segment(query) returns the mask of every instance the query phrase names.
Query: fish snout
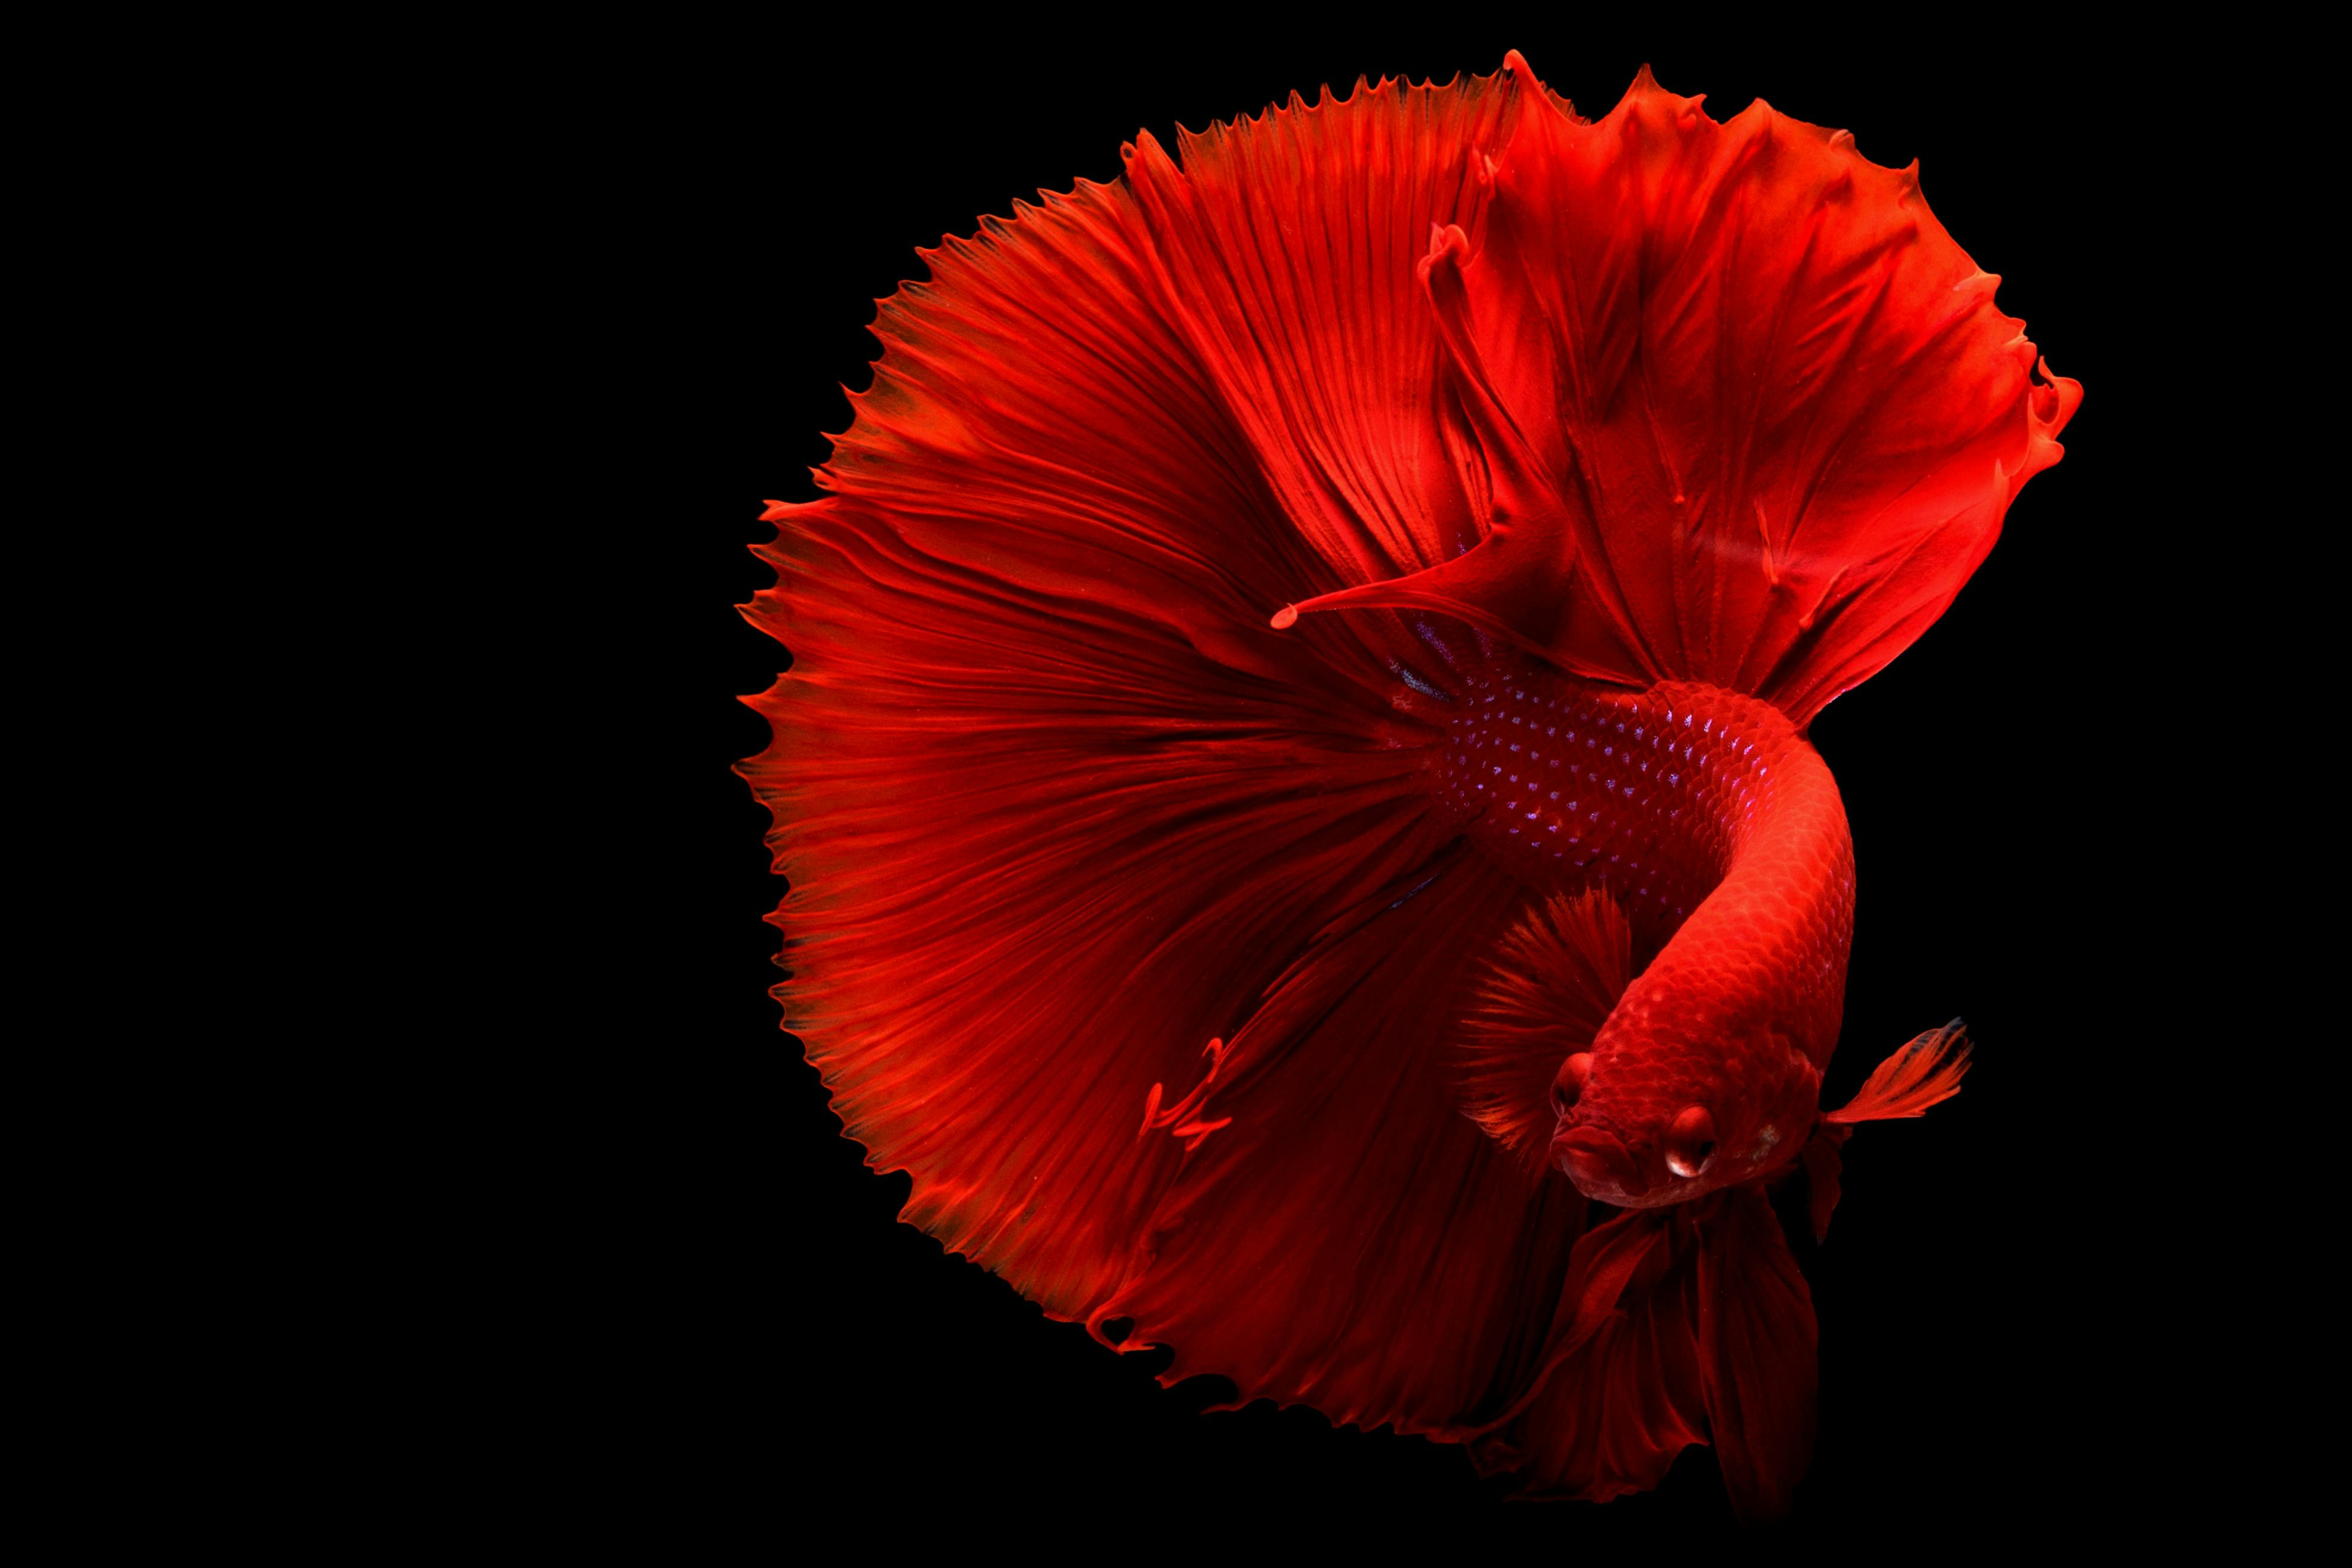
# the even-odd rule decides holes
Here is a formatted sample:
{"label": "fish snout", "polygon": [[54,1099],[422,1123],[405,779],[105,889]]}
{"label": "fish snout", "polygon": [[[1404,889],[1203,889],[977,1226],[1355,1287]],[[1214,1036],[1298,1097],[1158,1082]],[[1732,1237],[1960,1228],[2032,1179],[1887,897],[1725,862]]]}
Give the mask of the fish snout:
{"label": "fish snout", "polygon": [[1551,1145],[1552,1158],[1584,1195],[1593,1200],[1622,1207],[1636,1206],[1649,1186],[1628,1146],[1614,1133],[1589,1124],[1564,1128],[1556,1134]]}

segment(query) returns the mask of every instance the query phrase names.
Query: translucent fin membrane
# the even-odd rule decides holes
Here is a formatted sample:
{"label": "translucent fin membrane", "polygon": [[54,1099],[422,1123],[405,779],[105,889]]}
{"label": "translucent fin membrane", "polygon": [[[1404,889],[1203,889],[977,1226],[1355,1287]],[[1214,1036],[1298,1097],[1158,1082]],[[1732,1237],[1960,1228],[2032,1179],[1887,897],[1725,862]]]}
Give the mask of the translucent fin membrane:
{"label": "translucent fin membrane", "polygon": [[1848,1125],[1871,1121],[1919,1117],[1934,1105],[1957,1095],[1970,1063],[1970,1048],[1961,1019],[1955,1019],[1943,1027],[1922,1033],[1878,1065],[1852,1103],[1822,1118],[1832,1124]]}

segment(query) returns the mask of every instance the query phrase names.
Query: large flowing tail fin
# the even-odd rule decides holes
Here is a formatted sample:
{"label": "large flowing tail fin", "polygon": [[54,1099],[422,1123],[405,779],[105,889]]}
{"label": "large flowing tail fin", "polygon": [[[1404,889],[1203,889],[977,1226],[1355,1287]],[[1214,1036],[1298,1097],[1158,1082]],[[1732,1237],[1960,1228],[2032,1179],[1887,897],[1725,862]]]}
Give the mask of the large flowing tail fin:
{"label": "large flowing tail fin", "polygon": [[[1448,1011],[1517,895],[1507,877],[1470,853],[1425,788],[1421,758],[1444,727],[1399,709],[1400,669],[1427,650],[1392,616],[1331,618],[1286,636],[1265,628],[1263,610],[1300,583],[1391,578],[1446,556],[1456,514],[1429,416],[1439,350],[1413,274],[1429,225],[1463,214],[1470,149],[1497,145],[1518,99],[1511,80],[1425,89],[1393,83],[1181,141],[1182,169],[1143,137],[1122,182],[1048,199],[933,255],[933,277],[883,304],[875,329],[886,350],[811,504],[772,507],[778,583],[748,613],[793,650],[792,672],[758,700],[776,739],[742,770],[773,813],[788,980],[778,992],[849,1134],[911,1185],[904,1216],[1061,1316],[1177,1350],[1174,1375],[1221,1374],[1248,1396],[1311,1402],[1337,1420],[1438,1432],[1502,1397],[1540,1343],[1585,1208],[1566,1181],[1529,1182],[1448,1093]],[[1343,287],[1324,286],[1291,267],[1303,236],[1352,259]]]}
{"label": "large flowing tail fin", "polygon": [[2062,456],[2057,437],[2081,401],[2080,384],[2048,372],[2021,328],[1992,302],[1998,278],[1979,269],[1926,207],[1915,166],[1896,172],[1864,160],[1850,136],[1789,119],[1759,102],[1720,125],[1643,73],[1612,113],[1591,124],[1535,92],[1504,147],[1474,172],[1489,194],[1477,231],[1439,228],[1421,269],[1465,423],[1480,455],[1475,547],[1426,570],[1284,606],[1274,624],[1295,624],[1299,612],[1385,606],[1451,612],[1575,673],[1643,685],[1667,679],[1702,682],[1769,699],[1800,724],[1894,658],[1939,616],[1993,546],[2008,507],[2026,480]]}

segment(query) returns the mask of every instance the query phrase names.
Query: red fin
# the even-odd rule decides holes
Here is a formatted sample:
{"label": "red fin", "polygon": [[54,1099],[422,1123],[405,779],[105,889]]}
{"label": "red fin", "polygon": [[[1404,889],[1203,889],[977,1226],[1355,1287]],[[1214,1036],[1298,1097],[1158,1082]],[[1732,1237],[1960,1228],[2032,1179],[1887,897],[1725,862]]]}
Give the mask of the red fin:
{"label": "red fin", "polygon": [[1325,590],[1393,578],[1454,558],[1479,537],[1468,489],[1482,482],[1483,465],[1460,432],[1449,432],[1439,386],[1439,335],[1416,277],[1433,226],[1474,223],[1486,193],[1475,172],[1478,154],[1505,141],[1524,94],[1516,78],[1501,74],[1436,87],[1388,80],[1307,106],[1295,95],[1286,108],[1176,138],[1181,168],[1152,136],[1140,135],[1127,159],[1127,178],[1165,283],[1169,312],[1185,332],[1208,382],[1247,438],[1248,459],[1323,560],[1255,609],[1255,626],[1281,606]]}
{"label": "red fin", "polygon": [[1578,1244],[1546,1356],[1530,1390],[1503,1418],[1469,1437],[1481,1469],[1518,1469],[1532,1493],[1601,1500],[1657,1486],[1682,1448],[1696,1442],[1714,1446],[1734,1508],[1746,1520],[1782,1515],[1810,1458],[1817,1403],[1817,1330],[1807,1288],[1761,1187],[1751,1184],[1672,1209],[1628,1211],[1591,1231]]}
{"label": "red fin", "polygon": [[1745,1520],[1776,1519],[1788,1511],[1792,1490],[1808,1467],[1814,1437],[1818,1385],[1818,1330],[1808,1288],[1762,1187],[1751,1185],[1727,1192],[1721,1204],[1697,1220],[1696,1296],[1709,1434],[1735,1510]]}
{"label": "red fin", "polygon": [[1207,1373],[1231,1377],[1243,1398],[1310,1404],[1335,1422],[1446,1436],[1520,1388],[1538,1357],[1585,1212],[1584,1199],[1561,1176],[1530,1186],[1500,1148],[1459,1114],[1445,1089],[1444,1021],[1469,956],[1492,940],[1513,885],[1485,862],[1463,855],[1410,896],[1375,899],[1366,919],[1339,927],[1281,979],[1223,1055],[1221,1075],[1193,1115],[1231,1123],[1201,1142],[1151,1217],[1144,1267],[1094,1318],[1132,1318],[1128,1347],[1169,1343],[1176,1353],[1165,1381]]}
{"label": "red fin", "polygon": [[1604,889],[1597,888],[1530,904],[1497,942],[1475,979],[1457,1034],[1458,1078],[1465,1109],[1482,1129],[1517,1155],[1524,1167],[1535,1173],[1549,1167],[1549,1141],[1557,1120],[1549,1094],[1565,1058],[1590,1046],[1633,977],[1633,933],[1622,909]]}
{"label": "red fin", "polygon": [[1611,114],[1588,125],[1539,94],[1523,94],[1507,143],[1495,151],[1477,223],[1439,235],[1422,268],[1453,383],[1483,456],[1477,549],[1406,577],[1297,605],[1300,611],[1378,603],[1446,608],[1576,672],[1645,685],[1662,677],[1697,681],[1764,697],[1802,726],[1826,703],[1885,665],[1941,613],[1993,546],[2008,507],[2027,478],[2054,462],[2082,388],[2048,373],[2017,321],[1994,306],[1994,287],[1927,210],[1914,172],[1870,164],[1848,136],[1783,117],[1759,101],[1724,124],[1643,74]]}
{"label": "red fin", "polygon": [[1507,1469],[1519,1472],[1527,1494],[1604,1500],[1659,1485],[1681,1448],[1706,1440],[1704,1380],[1698,1363],[1687,1216],[1675,1209],[1622,1212],[1578,1241],[1541,1366],[1526,1394],[1502,1419],[1471,1438],[1473,1459],[1486,1474]]}
{"label": "red fin", "polygon": [[780,574],[746,613],[792,649],[792,671],[753,705],[774,724],[773,745],[740,769],[775,816],[774,864],[788,878],[780,1000],[869,1163],[912,1177],[905,1216],[1062,1316],[1086,1316],[1132,1273],[1152,1207],[1184,1164],[1237,1131],[1213,1127],[1234,1062],[1176,1124],[1138,1138],[1150,1086],[1182,1103],[1209,1070],[1203,1044],[1234,1033],[1320,931],[1431,862],[1449,836],[1427,822],[1379,637],[1418,644],[1381,616],[1278,635],[1262,615],[1318,557],[1268,497],[1238,430],[1162,308],[1124,187],[1084,186],[931,254],[933,278],[885,302],[875,328],[885,351],[810,505],[771,507],[780,536],[760,553]]}
{"label": "red fin", "polygon": [[1853,1130],[1850,1127],[1824,1124],[1817,1126],[1801,1153],[1801,1162],[1808,1182],[1809,1222],[1816,1242],[1822,1243],[1842,1192],[1842,1147]]}
{"label": "red fin", "polygon": [[1856,1124],[1869,1121],[1919,1117],[1932,1106],[1956,1095],[1970,1063],[1970,1049],[1961,1019],[1956,1019],[1941,1028],[1920,1034],[1874,1069],[1853,1101],[1840,1110],[1824,1115],[1800,1155],[1809,1184],[1810,1219],[1816,1241],[1823,1240],[1841,1192],[1843,1147]]}
{"label": "red fin", "polygon": [[1919,1117],[1931,1107],[1958,1094],[1970,1062],[1970,1049],[1961,1019],[1956,1019],[1941,1028],[1922,1033],[1880,1064],[1849,1104],[1822,1117],[1830,1124],[1847,1125],[1871,1121]]}

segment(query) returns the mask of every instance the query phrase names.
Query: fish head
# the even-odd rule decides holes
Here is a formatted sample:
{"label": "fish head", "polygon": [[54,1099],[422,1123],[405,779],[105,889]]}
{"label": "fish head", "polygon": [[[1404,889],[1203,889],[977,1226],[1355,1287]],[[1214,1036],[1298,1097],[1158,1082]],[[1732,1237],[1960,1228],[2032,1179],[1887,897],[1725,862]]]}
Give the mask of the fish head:
{"label": "fish head", "polygon": [[1718,1009],[1686,1017],[1672,1007],[1634,1007],[1613,1013],[1587,1051],[1570,1055],[1558,1072],[1551,1097],[1557,1121],[1550,1149],[1552,1160],[1589,1198],[1624,1208],[1669,1207],[1772,1172],[1792,1161],[1817,1119],[1820,1076],[1796,1032],[1766,1016],[1727,1016]]}

